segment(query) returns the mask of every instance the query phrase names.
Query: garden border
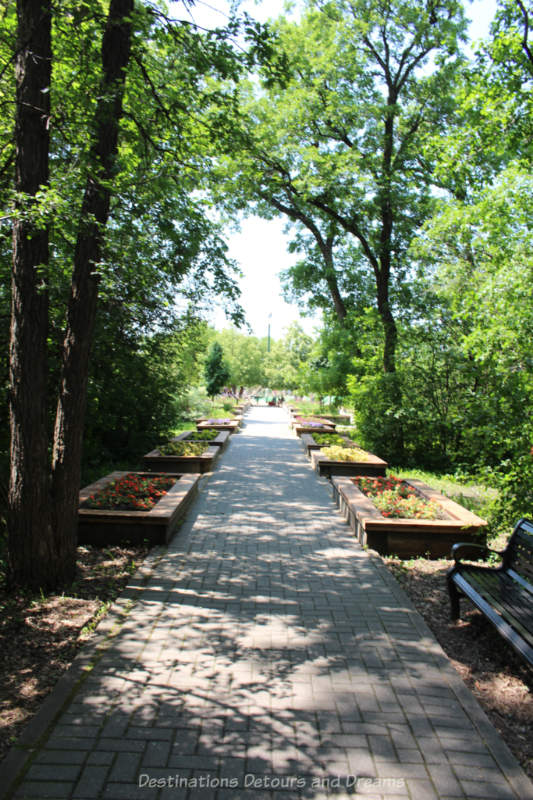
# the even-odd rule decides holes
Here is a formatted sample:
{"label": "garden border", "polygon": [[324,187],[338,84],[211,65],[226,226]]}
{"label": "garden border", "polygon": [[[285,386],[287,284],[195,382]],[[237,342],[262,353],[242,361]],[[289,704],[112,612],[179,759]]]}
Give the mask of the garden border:
{"label": "garden border", "polygon": [[[150,511],[103,510],[87,508],[78,508],[78,544],[91,544],[97,546],[118,544],[126,540],[136,544],[146,541],[152,546],[168,543],[176,531],[198,489],[199,473],[160,473],[165,477],[176,477],[176,482],[156,504]],[[80,505],[92,494],[102,490],[108,483],[129,474],[146,475],[152,478],[159,473],[132,470],[113,472],[84,488],[80,492],[79,499]]]}
{"label": "garden border", "polygon": [[361,544],[375,550],[382,555],[396,555],[401,558],[408,558],[428,555],[432,558],[449,558],[452,545],[459,541],[485,543],[487,522],[418,479],[404,479],[422,498],[438,503],[450,519],[435,520],[390,518],[384,517],[368,497],[347,477],[333,476],[331,480],[333,495],[336,504]]}

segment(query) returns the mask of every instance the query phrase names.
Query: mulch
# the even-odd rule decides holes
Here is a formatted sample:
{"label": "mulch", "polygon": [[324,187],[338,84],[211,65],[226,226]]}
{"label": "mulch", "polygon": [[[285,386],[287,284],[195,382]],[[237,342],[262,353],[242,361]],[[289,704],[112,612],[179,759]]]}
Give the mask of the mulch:
{"label": "mulch", "polygon": [[78,548],[76,581],[63,594],[46,596],[9,592],[0,585],[0,716],[0,760],[4,757],[10,747],[17,739],[26,723],[36,712],[63,673],[68,669],[80,647],[89,637],[109,606],[125,587],[131,575],[149,551],[146,547],[113,547],[99,549],[86,546]]}

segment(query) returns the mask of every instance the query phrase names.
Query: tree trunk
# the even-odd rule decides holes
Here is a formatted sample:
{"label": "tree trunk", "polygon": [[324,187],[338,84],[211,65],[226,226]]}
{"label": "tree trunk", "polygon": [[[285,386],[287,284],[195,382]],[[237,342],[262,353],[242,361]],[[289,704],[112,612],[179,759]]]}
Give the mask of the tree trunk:
{"label": "tree trunk", "polygon": [[389,298],[389,289],[391,269],[391,249],[394,219],[391,198],[393,143],[394,143],[394,110],[397,99],[396,93],[389,88],[388,104],[384,124],[384,136],[382,170],[382,184],[380,188],[380,213],[381,219],[379,269],[376,274],[377,292],[377,304],[384,330],[383,373],[394,373],[396,368],[395,363],[395,356],[397,340],[397,329],[390,305]]}
{"label": "tree trunk", "polygon": [[56,512],[54,524],[58,536],[68,544],[71,558],[75,558],[78,500],[80,485],[83,432],[87,395],[89,358],[95,322],[98,291],[98,271],[103,252],[105,231],[109,214],[112,180],[115,169],[126,69],[129,61],[131,45],[131,15],[133,11],[133,0],[111,0],[102,46],[103,75],[100,96],[95,113],[95,137],[91,151],[88,177],[83,201],[74,259],[74,269],[68,311],[61,380],[54,433],[52,476],[53,495]]}
{"label": "tree trunk", "polygon": [[48,242],[48,230],[45,222],[35,223],[31,218],[36,193],[48,184],[50,93],[51,71],[51,0],[17,0],[18,37],[15,67],[16,87],[15,158],[15,190],[17,194],[17,214],[13,228],[12,303],[10,338],[10,479],[8,499],[8,556],[11,582],[36,590],[48,588],[65,577],[61,549],[50,527],[49,469],[47,424]]}
{"label": "tree trunk", "polygon": [[333,237],[329,236],[326,240],[322,240],[318,242],[319,246],[321,250],[325,265],[325,277],[333,304],[334,309],[338,320],[342,325],[347,315],[346,307],[338,286],[337,278],[334,265],[333,254]]}
{"label": "tree trunk", "polygon": [[389,296],[389,274],[381,269],[376,274],[377,305],[384,332],[383,369],[384,373],[394,373],[396,370],[395,357],[397,341],[397,330],[395,320],[390,307]]}

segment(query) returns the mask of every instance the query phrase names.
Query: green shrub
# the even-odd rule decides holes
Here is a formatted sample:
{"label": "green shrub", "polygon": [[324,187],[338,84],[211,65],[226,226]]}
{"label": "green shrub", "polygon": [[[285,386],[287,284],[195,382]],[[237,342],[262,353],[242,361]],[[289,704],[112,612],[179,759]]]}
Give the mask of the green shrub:
{"label": "green shrub", "polygon": [[201,431],[195,431],[189,434],[186,441],[212,441],[217,436],[219,432],[215,429],[204,429]]}
{"label": "green shrub", "polygon": [[403,434],[403,412],[400,404],[398,378],[396,374],[382,374],[371,376],[348,376],[348,383],[354,406],[354,416],[360,443],[370,451],[377,454],[392,464],[405,464],[405,456]]}
{"label": "green shrub", "polygon": [[335,433],[318,433],[313,435],[313,438],[316,444],[323,445],[336,445],[343,446],[345,442],[343,438],[339,434]]}
{"label": "green shrub", "polygon": [[526,453],[512,460],[510,459],[503,462],[493,474],[498,491],[498,495],[492,503],[490,508],[491,516],[491,525],[497,528],[512,528],[517,521],[522,517],[533,519],[533,447],[531,452]]}
{"label": "green shrub", "polygon": [[183,441],[177,442],[169,442],[159,447],[159,451],[162,455],[175,456],[198,456],[203,454],[206,449],[206,445],[201,442]]}

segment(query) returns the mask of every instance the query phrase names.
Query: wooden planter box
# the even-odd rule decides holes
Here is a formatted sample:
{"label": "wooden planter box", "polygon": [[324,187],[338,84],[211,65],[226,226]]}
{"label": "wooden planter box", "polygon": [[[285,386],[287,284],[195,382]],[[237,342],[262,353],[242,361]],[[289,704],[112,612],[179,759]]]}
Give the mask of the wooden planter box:
{"label": "wooden planter box", "polygon": [[213,429],[219,431],[226,431],[230,433],[235,433],[240,426],[242,419],[231,417],[229,423],[211,423],[206,420],[197,422],[196,425],[197,430]]}
{"label": "wooden planter box", "polygon": [[347,425],[351,424],[351,419],[349,415],[343,414],[314,414],[310,416],[318,417],[336,424],[341,425]]}
{"label": "wooden planter box", "polygon": [[[232,432],[226,430],[222,431],[217,430],[213,432],[213,438],[205,442],[206,446],[219,448],[221,452],[227,444],[230,436]],[[194,433],[197,432],[192,430],[180,433],[180,434],[172,439],[172,441],[194,441]]]}
{"label": "wooden planter box", "polygon": [[[313,436],[313,433],[305,433],[300,436],[302,445],[308,456],[311,457],[312,451],[316,451],[328,446],[329,445],[321,445],[316,442]],[[335,430],[334,432],[341,436],[346,446],[358,446],[353,440],[342,434],[338,434]]]}
{"label": "wooden planter box", "polygon": [[291,426],[297,435],[300,436],[303,434],[322,433],[335,433],[335,425],[333,424],[330,425],[310,426],[304,423],[299,423],[293,422]]}
{"label": "wooden planter box", "polygon": [[450,558],[451,546],[460,541],[485,544],[487,522],[417,479],[409,479],[404,481],[416,490],[424,499],[436,502],[446,514],[447,519],[429,520],[417,519],[387,518],[383,517],[370,498],[363,494],[348,477],[332,477],[333,494],[341,511],[353,530],[360,543],[383,554],[397,555],[401,558],[409,558],[419,556],[427,556],[431,558]]}
{"label": "wooden planter box", "polygon": [[[136,545],[147,541],[152,546],[168,543],[178,528],[189,505],[197,492],[199,478],[199,474],[175,474],[176,482],[150,511],[129,511],[80,508],[78,514],[78,543],[96,545],[117,545],[126,541]],[[104,477],[80,491],[80,504],[102,489],[109,483],[131,473],[126,471],[116,471]],[[135,473],[141,475],[150,473]]]}
{"label": "wooden planter box", "polygon": [[344,424],[348,425],[351,424],[351,418],[349,414],[338,414],[334,413],[330,414],[315,413],[311,414],[304,414],[300,412],[293,406],[288,406],[288,409],[292,417],[301,416],[310,416],[324,419],[336,424]]}
{"label": "wooden planter box", "polygon": [[185,473],[198,473],[202,474],[210,471],[214,468],[214,464],[222,449],[216,446],[209,446],[206,441],[206,449],[201,455],[195,456],[166,455],[162,454],[156,449],[147,454],[143,458],[144,468],[152,472]]}
{"label": "wooden planter box", "polygon": [[304,424],[300,425],[296,424],[292,426],[297,436],[301,436],[302,434],[323,433],[331,433],[335,432],[335,426],[325,426],[315,427],[317,426],[309,427]]}
{"label": "wooden planter box", "polygon": [[305,420],[311,419],[314,421],[319,422],[325,425],[330,425],[335,426],[336,423],[331,419],[325,415],[311,414],[299,414],[291,413],[291,425],[302,424],[301,417]]}
{"label": "wooden planter box", "polygon": [[339,461],[331,460],[323,455],[321,449],[315,449],[310,452],[313,467],[320,475],[328,477],[336,475],[343,476],[385,476],[388,463],[371,453],[367,453],[368,460],[364,461]]}
{"label": "wooden planter box", "polygon": [[351,416],[348,414],[334,414],[332,415],[327,415],[327,419],[329,419],[339,425],[351,425]]}

